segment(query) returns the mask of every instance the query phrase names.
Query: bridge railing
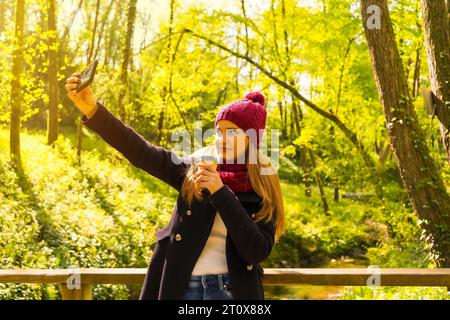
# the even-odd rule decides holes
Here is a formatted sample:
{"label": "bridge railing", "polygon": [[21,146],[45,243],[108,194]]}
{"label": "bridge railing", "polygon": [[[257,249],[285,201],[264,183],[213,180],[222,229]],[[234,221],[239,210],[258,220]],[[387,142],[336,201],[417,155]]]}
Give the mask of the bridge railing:
{"label": "bridge railing", "polygon": [[[334,286],[399,286],[450,287],[450,268],[428,269],[411,269],[397,268],[393,269],[381,268],[265,268],[263,281],[264,285],[303,285]],[[21,284],[25,283],[54,284],[61,285],[61,295],[63,300],[91,300],[93,285],[100,284],[142,284],[147,270],[143,268],[115,268],[111,269],[105,268],[89,268],[87,269],[50,269],[46,270],[30,269],[0,270],[0,283]]]}

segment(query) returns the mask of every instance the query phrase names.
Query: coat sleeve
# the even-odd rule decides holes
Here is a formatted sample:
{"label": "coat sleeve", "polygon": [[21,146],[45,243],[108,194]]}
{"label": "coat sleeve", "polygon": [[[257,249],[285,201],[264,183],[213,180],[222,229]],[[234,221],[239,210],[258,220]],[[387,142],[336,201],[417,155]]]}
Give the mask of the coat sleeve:
{"label": "coat sleeve", "polygon": [[97,102],[98,108],[91,118],[87,118],[86,115],[82,115],[81,122],[102,137],[104,141],[124,155],[134,166],[139,168],[170,185],[179,191],[181,187],[188,165],[184,160],[171,151],[154,145],[147,141],[139,134],[116,117],[104,107],[101,103]]}
{"label": "coat sleeve", "polygon": [[246,210],[237,198],[232,190],[226,184],[210,196],[210,202],[218,211],[229,233],[231,238],[235,245],[240,256],[249,263],[254,264],[258,264],[268,257],[274,244],[275,230],[273,221],[266,222],[262,221],[256,222],[248,215]]}

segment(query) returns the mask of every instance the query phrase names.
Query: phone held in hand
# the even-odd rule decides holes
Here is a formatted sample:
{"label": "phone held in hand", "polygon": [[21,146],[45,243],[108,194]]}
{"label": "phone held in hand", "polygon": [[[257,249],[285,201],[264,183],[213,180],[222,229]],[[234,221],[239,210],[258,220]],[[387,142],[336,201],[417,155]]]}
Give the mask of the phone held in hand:
{"label": "phone held in hand", "polygon": [[93,82],[94,76],[98,62],[96,59],[90,63],[86,68],[86,69],[82,71],[81,76],[81,80],[76,89],[77,93],[84,89],[84,88],[88,86]]}

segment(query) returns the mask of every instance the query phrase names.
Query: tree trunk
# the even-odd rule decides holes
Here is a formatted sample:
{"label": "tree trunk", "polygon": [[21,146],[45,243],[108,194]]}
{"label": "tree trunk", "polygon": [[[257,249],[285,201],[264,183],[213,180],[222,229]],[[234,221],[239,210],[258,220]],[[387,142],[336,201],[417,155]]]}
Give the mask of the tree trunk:
{"label": "tree trunk", "polygon": [[421,51],[421,46],[419,45],[416,51],[416,59],[415,63],[413,81],[412,96],[413,98],[417,97],[419,91],[420,85],[420,79],[421,59],[421,55],[420,57]]}
{"label": "tree trunk", "polygon": [[281,3],[282,11],[283,29],[283,33],[285,45],[286,65],[286,69],[289,68],[291,62],[290,53],[289,36],[286,27],[287,26],[286,21],[286,7],[285,0],[282,0]]}
{"label": "tree trunk", "polygon": [[312,193],[311,182],[311,171],[309,166],[308,166],[306,154],[307,150],[304,146],[300,150],[300,163],[302,167],[304,173],[303,175],[303,179],[305,187],[305,197],[311,197]]}
{"label": "tree trunk", "polygon": [[338,85],[338,90],[336,106],[334,114],[338,114],[341,101],[343,82],[344,78],[344,74],[347,62],[347,60],[350,54],[352,44],[355,40],[355,38],[353,38],[349,40],[343,59],[342,64],[340,69],[340,73]]}
{"label": "tree trunk", "polygon": [[158,134],[155,142],[157,146],[158,145],[161,145],[163,134],[164,124],[165,114],[165,110],[167,105],[166,98],[167,94],[166,91],[166,87],[163,87],[162,94],[161,92],[162,100],[162,108],[159,116],[157,128],[157,134]]}
{"label": "tree trunk", "polygon": [[[244,23],[245,33],[246,53],[248,55],[250,48],[249,39],[249,35],[247,23]],[[251,65],[249,65],[249,71],[247,80],[251,88],[253,85],[253,79],[254,67]],[[247,20],[248,20],[245,0],[241,0],[241,11],[244,19]]]}
{"label": "tree trunk", "polygon": [[94,21],[93,31],[92,32],[93,34],[90,40],[90,45],[89,45],[87,62],[90,63],[92,59],[95,45],[95,40],[97,32],[98,24],[99,13],[100,7],[100,0],[97,0],[96,4],[96,8],[95,12]]}
{"label": "tree trunk", "polygon": [[[246,23],[244,23],[245,33],[246,52],[246,55],[248,55],[249,51],[249,36],[248,27]],[[241,11],[244,19],[247,19],[246,9],[245,0],[241,0]]]}
{"label": "tree trunk", "polygon": [[[111,50],[113,41],[112,40],[113,35],[114,31],[114,27],[113,29],[109,23],[107,29],[108,31],[106,35],[105,34],[105,39],[103,47],[104,54],[103,59],[103,64],[105,68],[110,69],[109,64],[109,55],[106,53],[111,52]],[[114,11],[111,21],[112,25],[115,25],[114,21],[117,19]]]}
{"label": "tree trunk", "polygon": [[78,13],[82,12],[82,10],[83,0],[79,0],[78,4],[76,8],[72,13],[69,19],[70,22],[65,26],[63,34],[60,40],[60,43],[66,43],[74,22],[78,14]]}
{"label": "tree trunk", "polygon": [[280,100],[278,102],[278,109],[280,114],[281,124],[281,140],[283,141],[286,139],[287,135],[287,123],[286,121],[284,109],[285,109],[283,106],[283,102],[284,101]]}
{"label": "tree trunk", "polygon": [[[100,4],[100,0],[97,0],[94,21],[93,32],[89,43],[87,61],[87,65],[91,62],[93,51],[93,47],[95,43],[96,32],[97,28],[98,19]],[[83,126],[81,122],[81,118],[80,116],[78,120],[77,137],[78,141],[77,142],[77,154],[78,162],[80,165],[81,161],[82,144],[83,134]]]}
{"label": "tree trunk", "polygon": [[50,145],[58,139],[58,122],[59,118],[58,111],[58,82],[57,77],[58,67],[57,40],[56,15],[56,0],[51,0],[47,3],[48,17],[48,28],[49,32],[48,47],[48,79],[49,85],[48,89],[49,99],[47,133],[47,144]]}
{"label": "tree trunk", "polygon": [[291,118],[289,125],[289,144],[291,144],[293,142],[294,138],[294,133],[295,135],[294,128],[294,117],[293,110],[290,110],[290,120]]}
{"label": "tree trunk", "polygon": [[[450,197],[446,191],[443,181],[431,157],[411,101],[407,82],[393,31],[386,0],[361,0],[361,4],[364,28],[370,53],[374,75],[386,118],[388,132],[403,182],[416,213],[418,216],[438,267],[450,267]],[[375,13],[367,8],[377,6],[380,11],[380,28],[368,29],[374,25],[368,21],[373,18]]]}
{"label": "tree trunk", "polygon": [[120,25],[120,12],[122,12],[122,8],[123,2],[119,0],[115,5],[114,11],[112,17],[112,19],[109,25],[109,31],[108,35],[105,40],[104,53],[104,65],[107,69],[111,70],[115,70],[115,58],[117,54],[118,49],[114,49],[113,45],[117,43],[117,31],[114,26]]}
{"label": "tree trunk", "polygon": [[447,0],[447,9],[449,24],[449,31],[450,29],[450,0]]}
{"label": "tree trunk", "polygon": [[[161,110],[158,122],[158,135],[156,141],[157,146],[162,144],[162,140],[164,128],[164,124],[166,121],[166,114],[168,103],[168,99],[167,95],[170,88],[171,90],[171,81],[169,85],[164,85],[161,92],[162,106],[162,110]],[[166,68],[172,68],[172,41],[173,25],[175,4],[175,0],[171,0],[170,3],[169,26],[168,33],[167,54],[166,59]],[[171,80],[172,75],[169,80]]]}
{"label": "tree trunk", "polygon": [[25,0],[16,0],[15,30],[14,47],[12,55],[12,71],[11,94],[11,104],[10,139],[10,155],[12,164],[18,171],[22,171],[21,159],[20,142],[21,112],[23,101],[22,89],[21,82],[21,77],[23,69],[24,60],[23,56],[24,46],[24,34],[23,36],[25,19]]}
{"label": "tree trunk", "polygon": [[[270,9],[271,7],[272,19],[272,23],[273,41],[274,49],[279,66],[280,69],[283,69],[283,63],[281,59],[279,48],[278,34],[277,29],[276,19],[275,0],[271,0]],[[283,80],[286,80],[286,76],[285,79]]]}
{"label": "tree trunk", "polygon": [[0,0],[0,33],[2,33],[5,29],[5,25],[6,5],[5,0]]}
{"label": "tree trunk", "polygon": [[339,201],[339,189],[340,191],[339,187],[335,186],[334,189],[334,197],[333,199],[335,203],[338,203]]}
{"label": "tree trunk", "polygon": [[[239,62],[239,57],[236,57],[235,60],[235,66],[236,72],[234,80],[235,80],[235,89],[237,96],[241,96],[240,90],[239,77],[239,69],[240,71]],[[237,35],[236,36],[236,51],[237,51],[241,50],[239,48],[240,41],[239,40],[240,29],[237,30],[239,30]]]}
{"label": "tree trunk", "polygon": [[435,113],[439,121],[439,125],[443,143],[445,147],[447,160],[450,165],[450,30],[445,26],[449,26],[449,19],[445,0],[421,0],[422,11],[426,50],[428,58],[429,71],[431,86],[435,98]]}
{"label": "tree trunk", "polygon": [[[311,176],[311,168],[310,168],[307,160],[306,153],[308,150],[306,147],[302,146],[300,148],[300,164],[303,170],[303,179],[305,187],[305,197],[311,197],[312,193],[311,184],[312,179]],[[292,107],[294,119],[293,121],[297,130],[298,136],[302,135],[301,134],[301,123],[303,116],[301,109],[296,100],[292,96]]]}
{"label": "tree trunk", "polygon": [[[115,0],[111,0],[107,6],[106,11],[102,19],[99,34],[97,38],[97,43],[95,47],[95,51],[92,59],[96,59],[98,56],[102,47],[104,47],[105,46],[101,46],[101,41],[103,40],[103,36],[106,24],[108,23],[111,11],[115,2]],[[106,44],[106,41],[104,41],[104,44]]]}
{"label": "tree trunk", "polygon": [[320,176],[318,172],[314,169],[316,169],[316,163],[315,156],[312,150],[308,148],[307,150],[308,150],[314,172],[314,174],[319,191],[323,207],[324,213],[329,216],[329,207],[323,187],[322,181]]}
{"label": "tree trunk", "polygon": [[130,63],[132,52],[132,42],[134,30],[134,26],[136,18],[136,6],[137,0],[130,0],[129,3],[127,19],[127,31],[125,44],[123,52],[123,57],[121,69],[120,82],[120,88],[118,101],[119,115],[122,120],[126,122],[126,116],[127,114],[125,108],[124,101],[128,83],[128,70]]}
{"label": "tree trunk", "polygon": [[379,160],[382,165],[385,163],[389,156],[390,155],[391,147],[390,143],[387,143],[385,147],[380,151],[379,156]]}

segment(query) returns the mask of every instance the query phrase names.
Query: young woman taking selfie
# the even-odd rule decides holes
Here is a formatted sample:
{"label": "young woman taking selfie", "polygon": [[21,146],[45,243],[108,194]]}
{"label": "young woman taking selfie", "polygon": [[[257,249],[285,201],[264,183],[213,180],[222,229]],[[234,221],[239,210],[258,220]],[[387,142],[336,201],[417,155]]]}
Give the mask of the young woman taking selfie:
{"label": "young woman taking selfie", "polygon": [[[82,123],[102,137],[105,141],[124,155],[131,163],[175,188],[179,193],[169,225],[157,231],[157,241],[139,299],[225,300],[234,299],[264,299],[262,262],[268,257],[274,244],[284,232],[284,210],[279,178],[269,160],[259,151],[260,134],[266,126],[265,98],[260,92],[254,92],[221,108],[215,118],[215,150],[220,160],[218,165],[213,163],[182,161],[174,152],[152,144],[109,112],[95,97],[90,85],[77,93],[76,88],[80,80],[80,74],[76,73],[66,80],[67,95],[82,112]],[[251,139],[247,134],[251,128],[256,131],[256,139]]]}

